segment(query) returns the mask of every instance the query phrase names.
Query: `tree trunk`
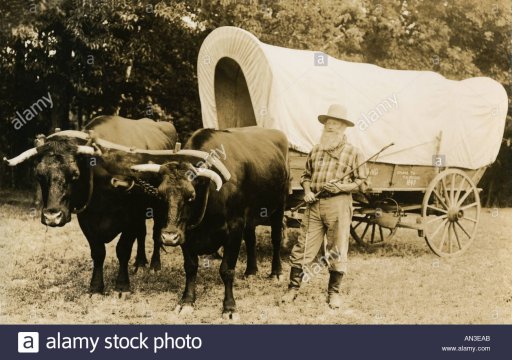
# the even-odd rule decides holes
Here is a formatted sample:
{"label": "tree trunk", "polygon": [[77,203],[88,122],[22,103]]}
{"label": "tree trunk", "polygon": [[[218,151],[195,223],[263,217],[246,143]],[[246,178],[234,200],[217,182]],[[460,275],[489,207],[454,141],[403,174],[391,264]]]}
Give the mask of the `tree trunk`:
{"label": "tree trunk", "polygon": [[490,181],[487,193],[487,197],[485,207],[489,208],[493,206],[495,204],[493,191],[494,189],[494,176]]}
{"label": "tree trunk", "polygon": [[124,85],[121,91],[118,101],[117,106],[115,110],[114,115],[119,115],[121,110],[123,101],[126,99],[125,90],[127,86],[132,73],[133,65],[133,59],[131,59],[128,66],[127,67],[125,72]]}

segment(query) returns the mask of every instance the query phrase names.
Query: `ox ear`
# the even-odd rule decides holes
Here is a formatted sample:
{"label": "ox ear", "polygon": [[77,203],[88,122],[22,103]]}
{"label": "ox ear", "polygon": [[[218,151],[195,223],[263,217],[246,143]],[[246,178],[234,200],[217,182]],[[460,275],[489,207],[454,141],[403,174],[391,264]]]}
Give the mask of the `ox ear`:
{"label": "ox ear", "polygon": [[43,134],[38,134],[36,137],[35,141],[34,139],[34,146],[37,147],[44,145],[44,144],[46,140],[46,136]]}

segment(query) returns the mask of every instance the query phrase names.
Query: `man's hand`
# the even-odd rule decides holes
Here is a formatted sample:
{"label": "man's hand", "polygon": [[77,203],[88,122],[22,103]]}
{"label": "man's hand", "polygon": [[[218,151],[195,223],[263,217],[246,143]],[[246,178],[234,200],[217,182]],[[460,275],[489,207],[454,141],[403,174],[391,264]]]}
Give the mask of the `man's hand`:
{"label": "man's hand", "polygon": [[314,193],[311,191],[305,193],[304,200],[307,203],[312,203],[316,201],[317,200]]}

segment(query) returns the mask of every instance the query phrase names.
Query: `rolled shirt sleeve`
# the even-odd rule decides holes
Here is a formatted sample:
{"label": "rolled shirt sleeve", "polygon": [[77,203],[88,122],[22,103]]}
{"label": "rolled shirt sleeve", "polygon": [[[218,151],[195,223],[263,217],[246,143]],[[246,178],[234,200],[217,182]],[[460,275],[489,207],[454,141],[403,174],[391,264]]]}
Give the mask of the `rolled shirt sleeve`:
{"label": "rolled shirt sleeve", "polygon": [[363,192],[369,187],[368,175],[368,169],[363,156],[362,152],[356,149],[356,153],[353,157],[352,169],[356,169],[352,175],[352,181],[359,184],[359,190]]}
{"label": "rolled shirt sleeve", "polygon": [[311,151],[308,155],[306,162],[304,171],[301,177],[300,183],[303,188],[303,183],[312,181],[312,160],[311,156],[312,152]]}

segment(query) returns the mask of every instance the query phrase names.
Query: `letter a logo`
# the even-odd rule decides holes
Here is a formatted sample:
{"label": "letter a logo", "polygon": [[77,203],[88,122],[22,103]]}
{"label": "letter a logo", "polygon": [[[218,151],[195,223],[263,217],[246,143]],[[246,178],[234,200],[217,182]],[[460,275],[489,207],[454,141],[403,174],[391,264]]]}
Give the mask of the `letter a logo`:
{"label": "letter a logo", "polygon": [[39,332],[18,332],[18,353],[39,353]]}

